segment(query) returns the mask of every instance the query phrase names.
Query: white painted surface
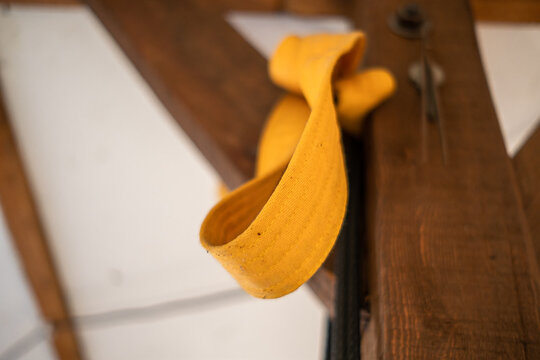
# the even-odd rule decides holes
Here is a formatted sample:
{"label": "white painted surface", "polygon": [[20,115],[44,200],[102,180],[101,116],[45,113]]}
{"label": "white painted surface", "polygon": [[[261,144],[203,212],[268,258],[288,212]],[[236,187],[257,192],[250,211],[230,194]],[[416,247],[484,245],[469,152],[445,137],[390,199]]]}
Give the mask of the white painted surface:
{"label": "white painted surface", "polygon": [[[1,208],[0,209],[0,355],[10,349],[17,342],[35,329],[43,325],[31,292],[28,285],[22,268],[5,222]],[[28,353],[26,359],[53,359],[48,342],[42,342],[38,349],[39,357],[28,357],[33,355]]]}
{"label": "white painted surface", "polygon": [[256,49],[268,60],[284,37],[292,34],[302,36],[320,33],[343,33],[352,30],[352,24],[346,18],[339,16],[301,16],[284,13],[233,12],[230,12],[226,17],[227,21]]}
{"label": "white painted surface", "polygon": [[499,118],[507,149],[510,156],[514,156],[521,146],[538,124],[540,119],[540,24],[507,24],[479,23],[477,27],[477,35],[485,69],[496,111]]}
{"label": "white painted surface", "polygon": [[47,342],[42,342],[35,347],[31,349],[26,353],[22,355],[18,360],[52,360],[56,358],[56,356],[50,346]]}
{"label": "white painted surface", "polygon": [[250,298],[201,312],[171,316],[155,321],[147,321],[139,323],[129,323],[102,328],[96,331],[89,329],[82,333],[91,359],[107,360],[126,359],[179,359],[192,360],[213,359],[225,360],[258,359],[279,360],[322,359],[325,336],[321,329],[325,329],[324,317],[319,305],[306,288],[302,288],[285,298],[266,301]]}
{"label": "white painted surface", "polygon": [[[0,12],[0,70],[6,102],[27,167],[44,224],[70,301],[76,315],[143,306],[234,288],[238,285],[199,245],[198,234],[200,224],[207,211],[217,200],[217,176],[169,115],[96,19],[84,8],[35,8],[14,6],[12,10]],[[322,343],[324,310],[306,290],[276,301],[248,299],[234,304],[203,311],[172,313],[163,318],[111,326],[81,326],[81,339],[90,359],[241,359],[293,359],[316,358]]]}
{"label": "white painted surface", "polygon": [[236,282],[199,246],[198,229],[206,212],[216,200],[217,176],[161,105],[141,78],[94,17],[84,8],[55,9],[47,8],[40,9],[15,7],[12,11],[2,13],[0,20],[1,75],[4,85],[7,104],[27,166],[48,236],[68,293],[76,313],[82,314],[99,312],[127,306],[137,306],[234,287]]}

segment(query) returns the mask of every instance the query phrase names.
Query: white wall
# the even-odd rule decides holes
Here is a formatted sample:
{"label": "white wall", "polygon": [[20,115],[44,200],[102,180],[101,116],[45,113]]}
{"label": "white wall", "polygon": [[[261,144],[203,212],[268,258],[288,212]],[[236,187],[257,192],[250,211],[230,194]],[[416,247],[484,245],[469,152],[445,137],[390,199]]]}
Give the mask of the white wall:
{"label": "white wall", "polygon": [[[198,233],[200,224],[207,211],[216,201],[218,177],[170,116],[97,20],[84,8],[30,8],[16,6],[0,13],[0,70],[6,103],[27,167],[46,232],[70,302],[76,316],[149,305],[239,288],[235,282],[199,244]],[[324,310],[307,290],[301,289],[294,294],[279,300],[267,301],[256,300],[244,295],[223,303],[202,308],[169,311],[164,314],[104,323],[80,321],[81,339],[89,359],[294,359],[317,358],[324,341]]]}
{"label": "white wall", "polygon": [[477,27],[477,35],[488,82],[509,155],[514,156],[539,123],[540,119],[540,24],[512,24],[480,23]]}
{"label": "white wall", "polygon": [[[21,355],[28,360],[50,359],[54,358],[49,345],[40,334],[45,334],[46,330],[40,316],[31,291],[26,281],[25,275],[21,266],[2,212],[0,207],[0,353],[6,355],[6,360],[8,355]],[[28,348],[20,342],[30,334],[37,334],[30,338],[37,347],[32,346],[31,351],[23,352]],[[4,359],[0,354],[0,359]]]}

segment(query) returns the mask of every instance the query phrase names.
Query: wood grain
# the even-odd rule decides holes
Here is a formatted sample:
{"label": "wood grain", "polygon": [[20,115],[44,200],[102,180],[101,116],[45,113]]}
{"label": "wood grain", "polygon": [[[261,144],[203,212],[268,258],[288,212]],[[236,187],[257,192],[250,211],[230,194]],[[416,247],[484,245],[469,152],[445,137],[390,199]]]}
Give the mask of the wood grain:
{"label": "wood grain", "polygon": [[211,0],[195,0],[201,5],[207,8],[207,9],[216,10],[224,12],[232,10],[237,11],[277,11],[281,10],[283,5],[281,0]]}
{"label": "wood grain", "polygon": [[215,10],[204,1],[150,0],[136,2],[125,0],[87,0],[90,6],[114,37],[165,106],[207,158],[230,188],[235,188],[253,176],[254,163],[259,135],[264,121],[279,93],[268,79],[265,60],[226,23],[220,9]]}
{"label": "wood grain", "polygon": [[290,12],[295,13],[302,15],[318,15],[322,14],[329,15],[345,15],[349,2],[344,0],[285,0],[283,6],[283,10]]}
{"label": "wood grain", "polygon": [[471,4],[476,21],[508,22],[540,22],[540,0],[471,0]]}
{"label": "wood grain", "polygon": [[535,248],[536,257],[538,262],[540,262],[540,124],[512,160],[513,163],[524,209],[528,225]]}
{"label": "wood grain", "polygon": [[368,172],[367,187],[368,238],[371,264],[371,307],[377,341],[377,356],[382,359],[493,359],[497,358],[540,359],[540,307],[538,265],[530,254],[531,240],[524,228],[525,223],[513,172],[508,159],[479,56],[473,25],[473,19],[466,1],[418,1],[432,20],[433,28],[430,46],[434,59],[446,72],[446,81],[440,90],[440,103],[445,120],[449,162],[444,165],[436,125],[428,124],[427,161],[423,163],[421,153],[421,99],[407,77],[409,64],[420,59],[420,43],[395,36],[387,27],[387,17],[400,6],[400,1],[389,0],[384,2],[359,1],[355,14],[356,24],[367,32],[369,41],[366,64],[388,67],[395,75],[399,84],[396,95],[374,113],[366,131]]}
{"label": "wood grain", "polygon": [[70,316],[58,276],[48,248],[44,232],[40,223],[38,214],[24,170],[22,161],[17,148],[16,143],[9,124],[2,99],[0,93],[0,201],[8,228],[44,320],[52,326],[53,331],[52,343],[60,359],[76,360],[81,358],[76,336],[70,320]]}

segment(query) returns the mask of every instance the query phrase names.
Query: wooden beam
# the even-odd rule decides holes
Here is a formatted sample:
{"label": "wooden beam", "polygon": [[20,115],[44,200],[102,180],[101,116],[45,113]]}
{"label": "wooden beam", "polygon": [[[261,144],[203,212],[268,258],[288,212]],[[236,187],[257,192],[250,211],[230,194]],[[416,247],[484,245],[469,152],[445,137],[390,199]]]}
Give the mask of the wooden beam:
{"label": "wooden beam", "polygon": [[283,6],[283,10],[294,13],[302,15],[316,15],[320,14],[341,15],[346,15],[346,9],[348,6],[348,1],[342,0],[285,0]]}
{"label": "wooden beam", "polygon": [[535,246],[537,261],[540,262],[540,124],[536,129],[513,159],[513,163],[524,209],[532,239]]}
{"label": "wooden beam", "polygon": [[[426,138],[421,135],[421,97],[408,78],[409,65],[421,59],[420,42],[402,38],[392,33],[387,25],[389,16],[403,3],[398,0],[383,1],[358,1],[354,16],[357,26],[366,31],[369,39],[366,61],[368,65],[387,67],[398,80],[398,92],[375,112],[367,128],[368,239],[371,263],[371,308],[377,342],[377,359],[503,358],[524,359],[540,359],[540,279],[537,261],[531,252],[532,242],[525,228],[525,221],[512,168],[508,159],[486,81],[476,42],[472,13],[466,0],[418,1],[433,23],[429,47],[435,61],[444,69],[446,79],[438,94],[446,130],[447,164],[444,163],[437,125],[427,122]],[[422,140],[426,140],[427,160],[422,159]]]}
{"label": "wooden beam", "polygon": [[250,1],[242,0],[196,0],[201,7],[211,11],[216,11],[216,10],[224,12],[231,10],[240,11],[277,11],[281,10],[282,6],[282,0],[248,0]]}
{"label": "wooden beam", "polygon": [[[228,8],[232,8],[240,10],[273,11],[281,10],[303,15],[318,15],[322,14],[341,15],[348,15],[349,2],[342,0],[263,0],[253,1],[231,0],[221,0],[217,3],[224,3]],[[540,0],[470,0],[475,20],[479,21],[502,22],[532,23],[536,23],[540,22]]]}
{"label": "wooden beam", "polygon": [[478,21],[507,22],[536,23],[540,22],[540,0],[471,0],[471,4],[475,18]]}
{"label": "wooden beam", "polygon": [[52,343],[60,359],[70,359],[76,360],[81,358],[80,352],[75,333],[71,324],[69,312],[61,286],[47,243],[43,229],[40,223],[37,209],[32,197],[30,187],[24,172],[23,163],[18,151],[15,139],[10,127],[0,93],[0,201],[9,231],[32,289],[44,321],[52,326]]}
{"label": "wooden beam", "polygon": [[262,56],[225,22],[221,7],[217,10],[204,1],[188,0],[183,1],[171,0],[141,1],[113,0],[87,0],[89,5],[125,52],[165,106],[212,164],[229,187],[235,188],[253,176],[254,163],[259,135],[266,117],[280,93],[269,81],[266,70],[267,65]]}

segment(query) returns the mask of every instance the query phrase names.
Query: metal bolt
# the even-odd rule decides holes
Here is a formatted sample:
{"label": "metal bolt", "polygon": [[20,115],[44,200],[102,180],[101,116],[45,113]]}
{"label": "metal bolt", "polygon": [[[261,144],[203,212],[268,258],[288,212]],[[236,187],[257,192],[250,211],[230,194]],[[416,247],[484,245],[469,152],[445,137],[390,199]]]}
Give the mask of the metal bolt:
{"label": "metal bolt", "polygon": [[388,20],[388,24],[391,30],[398,35],[410,39],[417,39],[425,36],[430,25],[423,11],[419,5],[414,3],[407,3],[390,16]]}

